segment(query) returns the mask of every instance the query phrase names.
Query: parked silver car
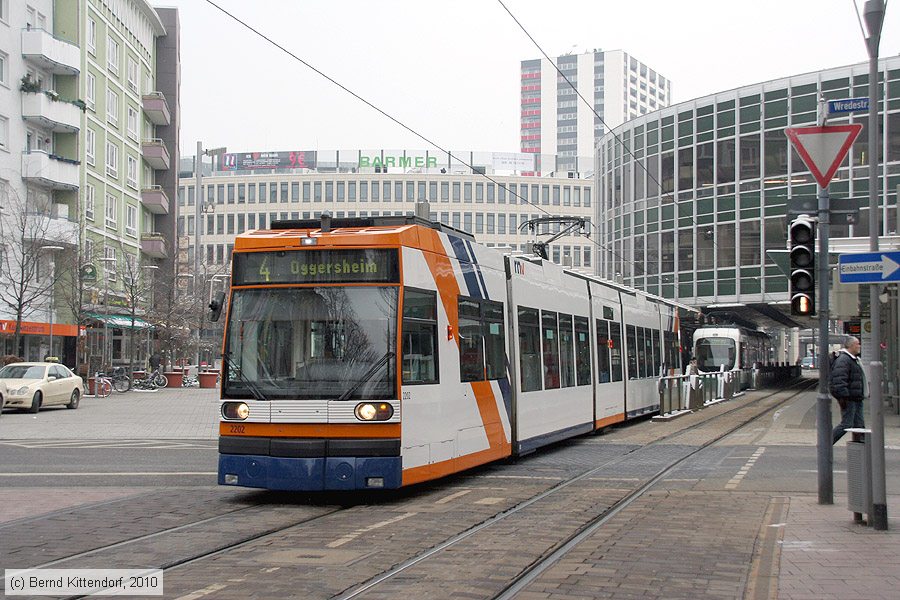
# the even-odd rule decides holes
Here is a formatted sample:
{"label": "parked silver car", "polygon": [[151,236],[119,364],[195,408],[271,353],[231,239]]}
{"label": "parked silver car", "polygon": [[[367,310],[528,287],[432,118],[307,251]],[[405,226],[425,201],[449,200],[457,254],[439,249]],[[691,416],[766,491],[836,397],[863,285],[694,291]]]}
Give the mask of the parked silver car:
{"label": "parked silver car", "polygon": [[65,365],[43,362],[23,362],[8,364],[0,370],[0,385],[6,385],[5,406],[36,413],[43,407],[54,405],[64,405],[72,409],[77,408],[84,391],[83,378],[74,374]]}

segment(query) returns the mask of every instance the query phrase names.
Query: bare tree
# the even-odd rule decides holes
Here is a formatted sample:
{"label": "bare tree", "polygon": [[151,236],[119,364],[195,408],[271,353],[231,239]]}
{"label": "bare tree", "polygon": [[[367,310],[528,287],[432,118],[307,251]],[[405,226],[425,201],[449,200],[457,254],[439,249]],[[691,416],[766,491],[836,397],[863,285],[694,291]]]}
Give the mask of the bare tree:
{"label": "bare tree", "polygon": [[38,310],[43,301],[48,299],[60,270],[56,268],[56,274],[43,267],[47,262],[41,250],[46,247],[50,220],[48,216],[37,211],[37,207],[28,207],[25,201],[8,182],[0,181],[0,206],[4,207],[0,218],[0,305],[15,316],[15,347],[18,353],[24,354],[24,340],[22,334],[22,321]]}
{"label": "bare tree", "polygon": [[136,323],[139,315],[146,316],[148,308],[152,305],[152,297],[154,289],[154,278],[151,271],[158,269],[155,265],[139,263],[134,256],[126,252],[123,245],[122,253],[125,257],[122,278],[122,286],[130,318],[129,351],[130,372],[134,372],[135,364],[135,353],[136,349],[135,338]]}
{"label": "bare tree", "polygon": [[[70,314],[80,333],[82,326],[88,325],[91,320],[88,316],[87,298],[90,298],[89,293],[98,280],[98,270],[95,264],[100,255],[92,244],[88,249],[80,238],[75,249],[71,252],[62,253],[57,259],[57,268],[68,275],[59,282],[57,298],[60,307]],[[88,358],[82,354],[83,339],[80,335],[76,347],[75,365],[77,371],[87,373],[80,367]]]}

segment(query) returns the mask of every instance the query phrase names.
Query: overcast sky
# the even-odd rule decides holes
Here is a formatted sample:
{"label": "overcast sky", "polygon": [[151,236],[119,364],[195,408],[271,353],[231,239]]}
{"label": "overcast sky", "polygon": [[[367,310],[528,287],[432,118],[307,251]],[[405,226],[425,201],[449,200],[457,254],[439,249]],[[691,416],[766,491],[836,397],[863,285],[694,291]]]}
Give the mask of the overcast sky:
{"label": "overcast sky", "polygon": [[[394,117],[446,149],[516,152],[519,147],[519,61],[540,57],[540,52],[496,0],[429,1],[389,0],[214,0],[217,4]],[[674,102],[785,76],[868,60],[853,0],[632,0],[625,2],[606,0],[565,1],[503,0],[506,5],[548,55],[622,49],[673,81]],[[219,11],[205,0],[169,0],[158,5],[179,7],[181,23],[181,154],[194,155],[198,139],[207,148],[225,146],[231,151],[369,149],[430,149],[428,144],[351,96]],[[900,54],[900,6],[889,2],[879,54],[886,56]]]}

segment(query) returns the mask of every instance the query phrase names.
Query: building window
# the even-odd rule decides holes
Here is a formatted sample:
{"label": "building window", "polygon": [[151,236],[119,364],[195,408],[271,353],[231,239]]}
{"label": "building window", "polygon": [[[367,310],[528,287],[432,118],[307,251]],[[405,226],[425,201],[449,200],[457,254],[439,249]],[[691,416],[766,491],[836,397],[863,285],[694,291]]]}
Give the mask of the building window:
{"label": "building window", "polygon": [[137,140],[138,138],[138,114],[137,110],[130,106],[128,106],[127,113],[127,130],[128,134],[132,139]]}
{"label": "building window", "polygon": [[131,90],[140,95],[138,84],[139,75],[138,77],[138,65],[136,61],[129,56],[127,59],[127,69],[128,85]]}
{"label": "building window", "polygon": [[95,199],[95,187],[91,184],[86,184],[84,200],[85,204],[85,217],[89,220],[94,221]]}
{"label": "building window", "polygon": [[0,84],[8,85],[8,65],[9,63],[7,54],[0,52]]}
{"label": "building window", "polygon": [[94,109],[96,100],[96,79],[93,73],[88,72],[86,76],[85,105],[86,104],[88,108]]}
{"label": "building window", "polygon": [[109,260],[104,261],[104,270],[108,281],[116,281],[116,260],[117,262],[116,250],[114,247],[104,246],[104,252],[105,258]]}
{"label": "building window", "polygon": [[107,46],[107,64],[109,71],[116,75],[119,73],[119,43],[111,37],[108,37]]}
{"label": "building window", "polygon": [[85,131],[85,142],[86,162],[92,166],[95,164],[95,133],[92,129],[88,128]]}
{"label": "building window", "polygon": [[117,198],[107,193],[106,200],[105,214],[106,218],[106,226],[112,228],[117,228],[117,214],[118,210],[117,205]]}
{"label": "building window", "polygon": [[89,18],[87,25],[87,44],[88,50],[91,55],[96,56],[96,24],[94,20]]}
{"label": "building window", "polygon": [[107,89],[107,121],[111,124],[118,126],[118,95],[111,89]]}
{"label": "building window", "polygon": [[107,142],[106,150],[106,168],[107,174],[114,178],[118,178],[118,167],[119,163],[118,156],[118,148],[113,142]]}
{"label": "building window", "polygon": [[[127,184],[136,190],[138,186],[138,162],[135,157],[128,155],[127,158]],[[192,192],[193,188],[191,188]]]}
{"label": "building window", "polygon": [[125,233],[130,236],[135,237],[137,230],[137,210],[136,206],[127,203],[126,208],[126,218]]}

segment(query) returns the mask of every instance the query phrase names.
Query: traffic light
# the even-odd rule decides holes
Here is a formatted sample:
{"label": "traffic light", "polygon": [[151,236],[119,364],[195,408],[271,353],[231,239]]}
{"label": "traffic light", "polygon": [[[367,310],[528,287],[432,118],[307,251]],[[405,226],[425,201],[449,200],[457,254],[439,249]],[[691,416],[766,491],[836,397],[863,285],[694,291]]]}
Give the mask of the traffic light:
{"label": "traffic light", "polygon": [[803,214],[790,223],[788,235],[790,246],[790,286],[791,314],[799,316],[811,316],[815,314],[815,222],[813,218]]}

